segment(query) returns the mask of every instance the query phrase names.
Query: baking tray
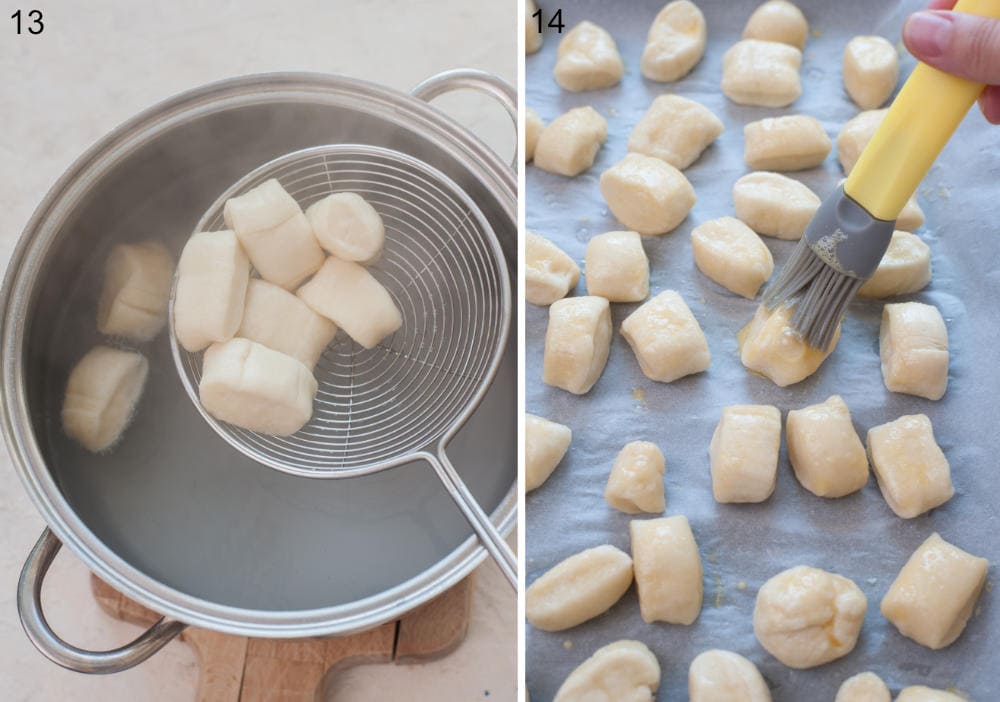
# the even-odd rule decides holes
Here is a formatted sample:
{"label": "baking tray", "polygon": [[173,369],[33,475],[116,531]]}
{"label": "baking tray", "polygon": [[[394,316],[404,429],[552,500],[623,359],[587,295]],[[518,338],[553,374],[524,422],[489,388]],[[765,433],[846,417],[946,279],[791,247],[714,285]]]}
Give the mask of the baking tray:
{"label": "baking tray", "polygon": [[[609,136],[592,169],[572,180],[527,167],[527,227],[552,239],[581,264],[589,237],[623,227],[610,215],[598,189],[599,174],[625,156],[627,136],[655,96],[673,91],[704,103],[724,121],[727,130],[686,172],[699,199],[686,221],[670,235],[643,238],[650,261],[652,294],[668,288],[679,290],[706,332],[713,360],[708,372],[663,385],[646,379],[617,328],[636,304],[612,304],[615,333],[608,366],[591,392],[581,398],[540,383],[547,308],[526,306],[526,410],[568,424],[575,432],[569,453],[544,486],[526,496],[527,584],[560,560],[587,547],[609,542],[629,552],[628,516],[607,507],[602,494],[614,456],[628,440],[656,441],[666,456],[666,515],[687,514],[699,545],[704,567],[704,607],[694,626],[643,623],[633,587],[608,613],[566,632],[546,633],[527,627],[527,684],[533,700],[550,700],[568,673],[600,646],[622,638],[642,639],[657,655],[664,675],[657,700],[686,699],[688,665],[697,653],[710,648],[730,649],[750,658],[767,678],[776,702],[832,700],[843,679],[868,669],[877,672],[895,692],[907,685],[952,686],[979,701],[1000,699],[1000,676],[991,632],[1000,628],[1000,612],[988,587],[961,639],[945,650],[933,652],[901,636],[879,613],[879,602],[910,553],[932,532],[995,563],[1000,559],[996,495],[1000,382],[996,302],[1000,297],[1000,240],[995,222],[1000,184],[1000,128],[990,128],[977,110],[967,118],[917,192],[928,222],[917,232],[932,250],[933,281],[922,293],[906,297],[937,305],[947,322],[952,355],[948,393],[938,403],[886,391],[877,359],[880,301],[858,301],[852,306],[836,351],[811,379],[784,389],[746,371],[739,362],[735,334],[751,317],[758,303],[731,294],[695,270],[689,233],[699,222],[733,213],[731,185],[748,170],[743,161],[742,125],[769,115],[802,113],[818,118],[832,139],[858,110],[843,91],[840,70],[843,47],[854,34],[878,34],[898,43],[903,21],[921,2],[800,2],[812,29],[801,70],[803,96],[782,110],[737,106],[720,93],[722,55],[738,38],[757,0],[700,3],[708,24],[708,49],[692,73],[675,84],[654,83],[641,77],[639,60],[649,25],[663,4],[660,0],[619,3],[583,0],[561,3],[566,30],[588,18],[613,34],[627,68],[622,82],[612,89],[574,94],[560,90],[552,78],[559,35],[548,29],[542,50],[526,59],[526,103],[547,122],[571,107],[592,105],[609,120]],[[883,500],[873,479],[859,492],[836,501],[815,497],[797,484],[782,446],[776,493],[761,505],[721,505],[712,500],[707,449],[723,406],[741,403],[775,404],[784,414],[837,393],[846,399],[859,432],[909,413],[927,413],[951,465],[956,494],[946,505],[911,521],[895,517]],[[827,569],[852,578],[868,596],[869,607],[859,644],[849,656],[815,669],[796,672],[767,654],[752,635],[752,610],[759,585],[779,571],[800,563]],[[821,167],[792,175],[824,197],[842,176],[834,150]],[[765,238],[779,267],[796,243]],[[900,81],[916,63],[904,52]],[[586,294],[583,279],[572,294]]]}

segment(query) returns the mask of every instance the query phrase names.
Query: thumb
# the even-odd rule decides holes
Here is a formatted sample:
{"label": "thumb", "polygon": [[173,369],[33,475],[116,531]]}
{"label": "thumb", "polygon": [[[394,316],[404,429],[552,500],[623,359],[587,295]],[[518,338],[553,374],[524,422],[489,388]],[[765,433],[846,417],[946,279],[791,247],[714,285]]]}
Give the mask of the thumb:
{"label": "thumb", "polygon": [[903,40],[910,52],[918,59],[941,70],[973,81],[995,85],[1000,84],[1000,21],[957,12],[943,11],[920,11],[910,16],[903,28]]}

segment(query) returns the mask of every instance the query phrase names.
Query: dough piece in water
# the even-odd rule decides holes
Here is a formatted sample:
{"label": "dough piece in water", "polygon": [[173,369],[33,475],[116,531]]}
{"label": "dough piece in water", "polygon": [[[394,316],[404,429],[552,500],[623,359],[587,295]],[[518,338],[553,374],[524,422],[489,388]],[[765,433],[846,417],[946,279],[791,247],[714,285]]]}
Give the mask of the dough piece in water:
{"label": "dough piece in water", "polygon": [[525,0],[525,12],[524,16],[525,28],[525,54],[531,54],[536,53],[541,47],[543,43],[544,35],[538,31],[537,19],[532,16],[538,9],[534,0]]}
{"label": "dough piece in water", "polygon": [[527,620],[536,628],[546,631],[560,631],[576,626],[605,612],[616,603],[629,588],[633,579],[632,559],[625,553],[612,545],[603,545],[582,551],[562,561],[534,581],[525,591],[525,612]]}
{"label": "dough piece in water", "polygon": [[641,512],[662,513],[665,508],[663,477],[665,473],[665,461],[662,453],[655,443],[645,441],[634,441],[625,445],[614,461],[605,490],[605,498],[610,506],[628,514],[636,514]]}
{"label": "dough piece in water", "polygon": [[686,217],[696,202],[695,191],[682,172],[660,159],[636,153],[629,153],[619,162],[603,173],[600,178],[600,190],[611,211],[618,220],[628,228],[644,235],[655,235],[664,234],[676,228]]}
{"label": "dough piece in water", "polygon": [[882,679],[877,675],[871,672],[865,672],[853,676],[844,681],[839,688],[834,702],[891,702],[891,693]]}
{"label": "dough piece in water", "polygon": [[857,293],[860,297],[875,298],[883,298],[914,293],[926,287],[931,279],[931,259],[929,247],[917,236],[908,232],[898,230],[893,232],[889,246],[872,278],[865,282]]}
{"label": "dough piece in water", "polygon": [[846,122],[838,135],[836,144],[838,159],[846,175],[850,173],[865,147],[871,139],[887,113],[887,108],[862,112]]}
{"label": "dough piece in water", "polygon": [[799,8],[792,3],[785,0],[770,0],[757,7],[748,20],[742,35],[743,39],[755,39],[786,44],[802,50],[806,42],[808,34],[808,22]]}
{"label": "dough piece in water", "polygon": [[925,686],[911,686],[903,689],[897,697],[895,702],[969,702],[966,698],[944,690],[930,688]]}
{"label": "dough piece in water", "polygon": [[607,88],[615,85],[621,80],[624,70],[624,66],[613,37],[604,28],[585,20],[577,25],[563,37],[558,46],[557,61],[554,70],[555,81],[564,89],[575,92]]}
{"label": "dough piece in water", "polygon": [[633,130],[628,141],[628,151],[658,158],[681,170],[691,165],[701,154],[724,131],[724,125],[718,117],[702,104],[678,95],[663,95],[656,98]]}
{"label": "dough piece in water", "polygon": [[148,342],[158,334],[166,323],[170,291],[173,280],[174,262],[166,247],[154,240],[140,243],[120,244],[112,248],[105,265],[102,290],[98,301],[97,326],[100,333],[109,336],[121,337],[137,342]]}
{"label": "dough piece in water", "polygon": [[768,580],[758,592],[753,617],[754,632],[761,645],[778,660],[791,668],[804,669],[819,666],[845,656],[855,647],[867,608],[867,598],[854,582],[843,576],[806,566],[797,566],[782,572]]}
{"label": "dough piece in water", "polygon": [[832,143],[819,121],[806,115],[788,115],[779,117],[772,117],[749,123],[744,128],[745,147],[744,160],[750,169],[768,171],[796,171],[820,166],[832,149]]}
{"label": "dough piece in water", "polygon": [[231,198],[224,205],[223,216],[227,227],[235,232],[252,264],[263,279],[289,289],[294,289],[322,265],[324,256],[308,220],[297,203],[275,179],[270,179],[240,196]]}
{"label": "dough piece in water", "polygon": [[136,406],[143,392],[148,372],[148,361],[141,353],[97,345],[81,358],[69,375],[62,410],[62,422],[65,433],[93,453],[109,450],[117,443],[132,420]]}
{"label": "dough piece in water", "polygon": [[833,395],[824,402],[788,412],[786,423],[786,442],[789,459],[795,474],[802,486],[817,496],[833,498],[845,496],[862,488],[868,482],[869,468],[865,448],[854,429],[848,407],[839,395]]}
{"label": "dough piece in water", "polygon": [[754,503],[764,501],[773,493],[777,478],[777,466],[781,435],[781,414],[776,407],[768,405],[735,405],[724,408],[719,422],[713,435],[709,448],[713,496],[719,503]]}
{"label": "dough piece in water", "polygon": [[694,623],[701,610],[703,595],[703,569],[697,545],[686,516],[680,515],[664,518],[630,521],[631,546],[635,578],[642,619],[648,623],[659,621],[688,625]]}
{"label": "dough piece in water", "polygon": [[916,517],[948,501],[955,494],[950,474],[950,465],[935,439],[931,422],[925,414],[903,416],[894,421],[871,428],[867,435],[867,448],[870,460],[883,496],[890,508],[903,519]]}
{"label": "dough piece in water", "polygon": [[181,346],[190,352],[201,351],[213,342],[226,341],[234,336],[243,318],[245,292],[249,281],[250,263],[235,233],[227,231],[195,233],[186,243],[178,263],[173,322],[176,336]]}
{"label": "dough piece in water", "polygon": [[737,180],[733,187],[733,198],[737,217],[759,234],[787,240],[800,239],[821,202],[820,198],[801,182],[777,173],[767,172],[755,172],[743,176]]}
{"label": "dough piece in water", "polygon": [[586,282],[588,294],[604,297],[612,302],[637,302],[645,299],[649,293],[649,263],[638,233],[631,231],[614,231],[594,236],[587,245],[586,254]]}
{"label": "dough piece in water", "polygon": [[294,294],[278,286],[260,279],[252,279],[247,287],[243,318],[236,336],[253,341],[294,358],[310,369],[314,368],[320,356],[333,339],[337,331],[336,325],[315,312]]}
{"label": "dough piece in water", "polygon": [[585,106],[572,109],[559,116],[543,129],[537,140],[533,156],[534,165],[548,172],[573,177],[587,170],[591,167],[600,148],[607,138],[607,121],[591,107]]}
{"label": "dough piece in water", "polygon": [[917,302],[886,304],[883,309],[880,333],[880,353],[882,373],[886,387],[890,391],[914,395],[932,400],[939,400],[947,390],[949,358],[947,329],[940,313],[935,306]]}
{"label": "dough piece in water", "polygon": [[679,293],[672,290],[665,290],[641,305],[622,322],[621,333],[629,343],[645,376],[659,382],[671,382],[682,377],[707,370],[712,360],[706,338],[697,320]]}
{"label": "dough piece in water", "polygon": [[745,367],[768,378],[777,385],[783,387],[800,382],[814,373],[835,348],[840,336],[840,324],[837,328],[829,348],[824,351],[812,348],[791,326],[792,308],[783,305],[771,312],[761,305],[753,318],[737,335],[739,343],[741,361]]}
{"label": "dough piece in water", "polygon": [[332,321],[355,341],[367,349],[371,349],[386,337],[397,331],[402,325],[401,313],[387,290],[362,265],[330,256],[314,277],[297,291],[297,295],[314,311]]}
{"label": "dough piece in water", "polygon": [[582,296],[557,300],[549,307],[549,320],[545,339],[543,369],[543,382],[575,394],[585,394],[593,387],[605,367],[609,353],[612,332],[609,301],[604,298],[593,296]]}
{"label": "dough piece in water", "polygon": [[701,652],[692,662],[689,668],[688,678],[689,702],[771,702],[772,698],[767,683],[755,665],[745,657],[730,651],[715,649]]}
{"label": "dough piece in water", "polygon": [[849,97],[863,110],[870,110],[880,107],[887,102],[895,88],[899,77],[899,56],[893,44],[881,36],[857,36],[850,40],[845,48],[842,69],[844,85]]}
{"label": "dough piece in water", "polygon": [[313,204],[305,211],[316,238],[323,249],[342,260],[369,263],[378,258],[384,245],[385,231],[383,220],[374,207],[358,194],[351,192],[332,193]]}
{"label": "dough piece in water", "polygon": [[309,368],[294,358],[247,339],[237,338],[225,342],[213,344],[205,352],[199,390],[200,401],[207,412],[217,419],[253,431],[280,436],[292,435],[303,427],[311,418],[317,383]]}
{"label": "dough piece in water", "polygon": [[525,491],[529,492],[541,486],[548,478],[566,454],[572,438],[572,432],[569,427],[532,414],[525,414]]}
{"label": "dough piece in water", "polygon": [[800,50],[782,43],[752,39],[744,39],[732,46],[723,56],[722,92],[736,104],[778,108],[787,106],[794,102],[801,94],[799,71],[802,55]]}
{"label": "dough piece in water", "polygon": [[892,584],[881,603],[881,613],[904,635],[922,645],[935,650],[949,646],[962,634],[985,584],[989,564],[987,560],[973,555],[947,542],[934,532],[913,553]]}
{"label": "dough piece in water", "polygon": [[548,305],[564,297],[577,283],[580,276],[580,268],[572,258],[551,241],[531,231],[527,231],[525,242],[525,298],[529,303],[542,306]]}
{"label": "dough piece in water", "polygon": [[729,290],[749,299],[753,299],[761,286],[770,276],[774,269],[773,258],[768,248],[752,229],[735,217],[723,217],[702,223],[693,229],[691,235],[693,257],[698,269],[709,278]]}
{"label": "dough piece in water", "polygon": [[654,654],[641,641],[621,640],[602,647],[573,671],[557,691],[554,702],[653,702],[655,692],[660,684],[660,667]]}
{"label": "dough piece in water", "polygon": [[707,32],[704,16],[696,5],[688,0],[676,0],[664,6],[651,24],[641,59],[641,73],[648,79],[661,82],[673,82],[687,75],[701,59],[706,48]]}
{"label": "dough piece in water", "polygon": [[545,126],[543,121],[539,115],[533,109],[527,108],[525,115],[525,146],[524,155],[526,163],[532,161],[539,137]]}

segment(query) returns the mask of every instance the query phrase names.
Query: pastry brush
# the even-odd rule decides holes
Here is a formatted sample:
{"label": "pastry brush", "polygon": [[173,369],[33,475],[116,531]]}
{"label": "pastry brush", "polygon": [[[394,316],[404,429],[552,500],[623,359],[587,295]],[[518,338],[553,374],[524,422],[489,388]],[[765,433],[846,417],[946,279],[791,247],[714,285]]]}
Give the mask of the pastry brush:
{"label": "pastry brush", "polygon": [[[791,325],[813,348],[827,350],[847,307],[863,283],[873,275],[890,243],[896,218],[985,86],[953,76],[918,62],[843,185],[822,202],[784,268],[764,292],[763,304],[770,309],[787,302],[795,305]],[[1000,19],[1000,0],[959,0],[953,11]]]}

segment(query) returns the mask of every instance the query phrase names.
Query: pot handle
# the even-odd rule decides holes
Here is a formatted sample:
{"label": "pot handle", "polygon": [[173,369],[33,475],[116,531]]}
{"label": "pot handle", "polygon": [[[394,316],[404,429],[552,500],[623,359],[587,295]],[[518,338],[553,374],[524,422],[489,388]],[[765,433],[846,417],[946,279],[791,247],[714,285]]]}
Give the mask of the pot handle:
{"label": "pot handle", "polygon": [[98,652],[83,650],[65,642],[54,633],[46,621],[41,605],[41,591],[44,578],[62,544],[47,526],[27,557],[19,579],[17,591],[17,603],[20,620],[29,639],[42,654],[60,666],[80,673],[103,674],[121,672],[146,660],[179,634],[187,626],[183,623],[163,617],[134,641],[114,650]]}
{"label": "pot handle", "polygon": [[441,95],[457,90],[470,89],[491,96],[500,103],[512,120],[515,132],[515,152],[511,165],[512,169],[516,168],[518,147],[517,138],[517,94],[515,88],[494,74],[474,69],[456,69],[440,73],[425,80],[412,89],[411,94],[417,98],[428,102]]}

